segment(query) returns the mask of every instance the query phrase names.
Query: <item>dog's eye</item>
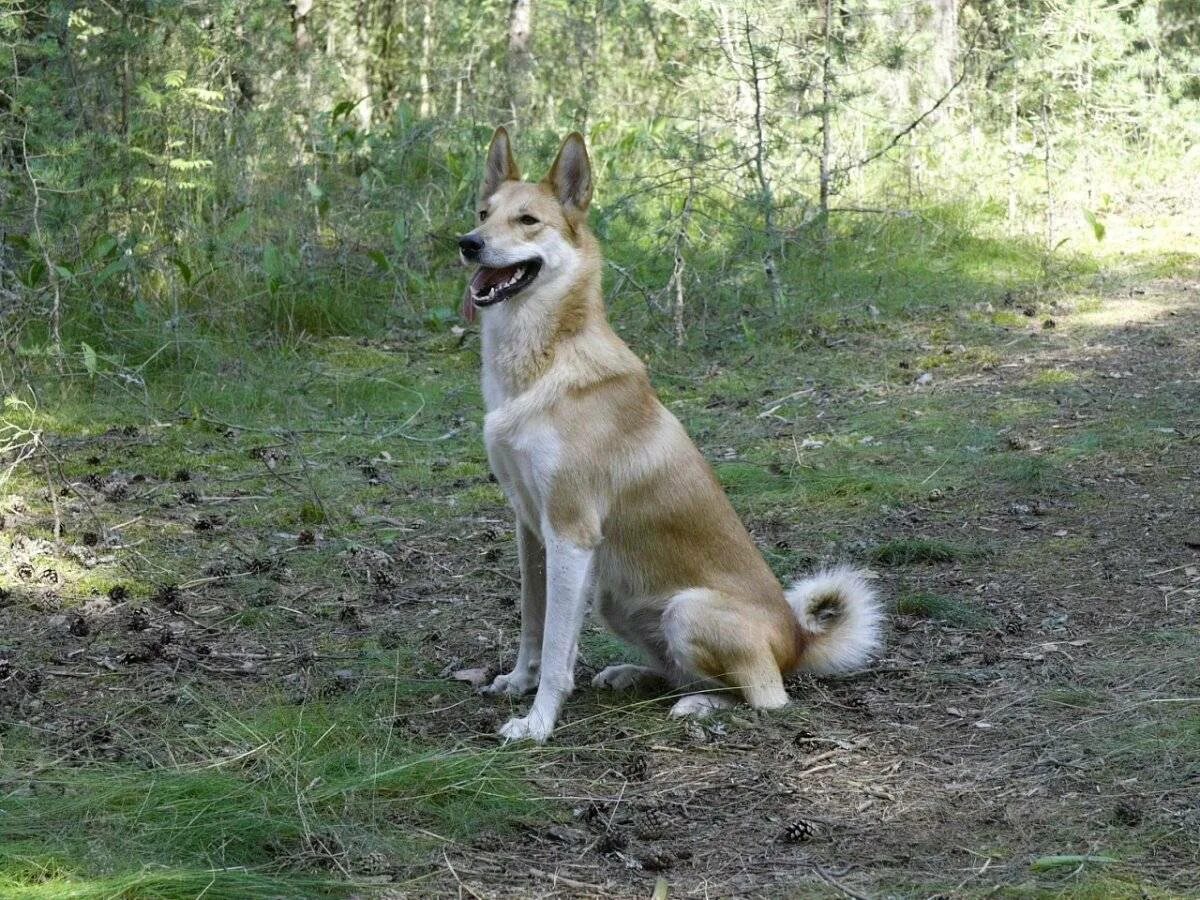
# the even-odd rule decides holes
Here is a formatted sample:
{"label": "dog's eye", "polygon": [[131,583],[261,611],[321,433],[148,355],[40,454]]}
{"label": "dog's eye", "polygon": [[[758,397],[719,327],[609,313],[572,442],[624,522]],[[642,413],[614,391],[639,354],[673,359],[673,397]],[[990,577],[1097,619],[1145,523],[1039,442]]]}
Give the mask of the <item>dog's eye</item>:
{"label": "dog's eye", "polygon": [[482,209],[478,211],[479,220],[482,221],[486,220],[488,214],[487,210]]}
{"label": "dog's eye", "polygon": [[524,225],[534,225],[539,223],[538,219],[531,215],[527,214],[520,217],[519,222]]}

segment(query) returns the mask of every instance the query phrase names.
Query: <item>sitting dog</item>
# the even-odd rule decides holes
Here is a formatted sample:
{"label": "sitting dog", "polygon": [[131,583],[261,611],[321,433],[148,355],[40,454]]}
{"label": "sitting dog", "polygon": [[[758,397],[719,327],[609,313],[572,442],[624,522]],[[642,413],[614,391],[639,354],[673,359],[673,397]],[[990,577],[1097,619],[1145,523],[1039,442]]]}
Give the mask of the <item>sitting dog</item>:
{"label": "sitting dog", "polygon": [[657,399],[643,363],[611,329],[601,295],[601,252],[586,222],[593,180],[584,140],[577,132],[567,136],[547,176],[539,183],[522,182],[506,131],[499,127],[491,140],[477,208],[478,223],[458,241],[463,260],[477,266],[464,299],[464,313],[481,316],[483,393],[487,410],[484,433],[490,465],[516,515],[522,585],[521,636],[515,667],[482,689],[485,693],[519,695],[537,689],[529,715],[509,720],[499,732],[508,739],[548,740],[574,683],[573,671],[583,619],[591,601],[610,630],[642,651],[649,665],[615,665],[602,670],[592,681],[597,687],[626,690],[654,680],[682,693],[670,714],[701,715],[732,704],[738,692],[753,708],[774,709],[788,703],[782,676],[795,670],[829,674],[862,666],[880,642],[881,610],[863,573],[845,566],[817,573],[784,591],[751,540],[706,461],[675,418]]}

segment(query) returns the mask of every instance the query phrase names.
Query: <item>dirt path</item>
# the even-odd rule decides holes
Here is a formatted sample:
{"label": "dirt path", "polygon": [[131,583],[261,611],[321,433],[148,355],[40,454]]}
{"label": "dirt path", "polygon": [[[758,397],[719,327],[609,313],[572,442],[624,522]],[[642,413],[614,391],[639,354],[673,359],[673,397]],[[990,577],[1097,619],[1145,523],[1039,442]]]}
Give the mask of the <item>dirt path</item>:
{"label": "dirt path", "polygon": [[[825,682],[799,679],[790,687],[803,711],[757,721],[745,711],[654,740],[625,728],[620,713],[570,712],[563,740],[584,745],[576,755],[537,767],[533,775],[548,795],[569,797],[576,817],[560,827],[531,830],[515,847],[457,847],[448,861],[482,896],[649,896],[660,871],[676,897],[986,894],[996,887],[1063,890],[1091,885],[1098,895],[1138,895],[1142,887],[1184,893],[1200,886],[1200,373],[1200,283],[1170,282],[1148,286],[1057,324],[1036,352],[944,384],[973,408],[1018,402],[1037,373],[1057,366],[1083,384],[1052,418],[1018,422],[1005,435],[1010,450],[1031,459],[1096,419],[1130,419],[1169,396],[1188,414],[1154,426],[1162,440],[1069,464],[1061,476],[1017,496],[984,483],[897,512],[876,524],[879,538],[936,538],[989,549],[985,557],[880,569],[886,595],[956,594],[978,605],[984,618],[960,625],[897,614],[885,660],[857,678]],[[434,883],[454,894],[458,883],[445,872]],[[1065,857],[1120,858],[1120,864]]]}
{"label": "dirt path", "polygon": [[[523,757],[523,773],[547,801],[552,820],[522,819],[508,834],[447,843],[421,860],[386,869],[395,897],[649,897],[661,877],[673,897],[990,895],[994,890],[1140,896],[1143,889],[1177,897],[1200,883],[1200,285],[1176,279],[1120,290],[1087,310],[1045,313],[1054,321],[998,344],[994,361],[939,378],[935,387],[961,415],[992,416],[997,445],[972,452],[1004,454],[1021,480],[974,480],[862,521],[869,545],[921,546],[935,538],[963,552],[883,559],[877,567],[884,596],[900,601],[884,659],[864,674],[836,681],[794,680],[794,708],[762,718],[743,710],[701,723],[669,724],[661,700],[603,697],[585,687],[572,699],[554,747]],[[516,624],[513,556],[502,506],[454,518],[456,498],[488,487],[482,475],[459,478],[449,493],[418,497],[447,507],[448,517],[411,540],[402,505],[356,512],[397,531],[396,541],[305,561],[322,540],[319,527],[298,522],[239,524],[238,513],[256,500],[233,461],[201,479],[173,462],[153,477],[113,470],[110,461],[156,444],[154,433],[136,430],[51,442],[67,473],[110,465],[56,498],[77,578],[72,602],[51,559],[49,494],[9,500],[3,515],[11,564],[0,606],[0,706],[7,721],[32,727],[43,747],[78,765],[133,758],[160,705],[177,701],[183,682],[234,697],[264,689],[302,698],[354,690],[359,647],[403,646],[437,693],[396,714],[396,732],[431,745],[489,749],[506,705],[473,697],[443,676],[460,666],[498,664],[511,652]],[[287,487],[305,475],[293,448],[263,439],[252,464]],[[118,584],[86,581],[109,565],[158,584],[148,603],[132,603]],[[579,684],[615,650],[590,633]],[[158,555],[141,539],[109,550],[101,535],[148,526]],[[851,419],[861,398],[846,395],[829,405]],[[371,462],[353,464],[372,486],[387,479]],[[884,402],[914,390],[906,383],[881,394]]]}

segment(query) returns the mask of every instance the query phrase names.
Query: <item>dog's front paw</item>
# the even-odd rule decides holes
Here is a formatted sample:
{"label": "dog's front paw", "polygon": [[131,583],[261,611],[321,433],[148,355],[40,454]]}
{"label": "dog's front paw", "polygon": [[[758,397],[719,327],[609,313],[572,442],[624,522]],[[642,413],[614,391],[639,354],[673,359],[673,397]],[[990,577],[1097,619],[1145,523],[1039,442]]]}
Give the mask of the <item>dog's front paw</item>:
{"label": "dog's front paw", "polygon": [[511,719],[499,729],[499,733],[507,741],[531,740],[539,744],[545,743],[552,733],[553,724],[532,713],[525,717]]}
{"label": "dog's front paw", "polygon": [[538,684],[538,678],[536,673],[515,671],[497,676],[490,684],[479,689],[479,693],[487,695],[497,696],[504,695],[516,697],[528,693],[536,688]]}

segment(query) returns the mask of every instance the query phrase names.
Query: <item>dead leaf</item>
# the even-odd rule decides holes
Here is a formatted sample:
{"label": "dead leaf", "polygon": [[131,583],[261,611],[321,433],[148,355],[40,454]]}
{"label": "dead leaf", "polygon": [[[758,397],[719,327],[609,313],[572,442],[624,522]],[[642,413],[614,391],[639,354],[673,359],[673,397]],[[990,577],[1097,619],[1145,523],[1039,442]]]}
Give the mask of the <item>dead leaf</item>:
{"label": "dead leaf", "polygon": [[467,682],[473,687],[481,687],[487,680],[487,669],[483,668],[471,668],[457,670],[452,673],[452,679],[460,681]]}

